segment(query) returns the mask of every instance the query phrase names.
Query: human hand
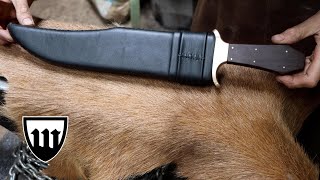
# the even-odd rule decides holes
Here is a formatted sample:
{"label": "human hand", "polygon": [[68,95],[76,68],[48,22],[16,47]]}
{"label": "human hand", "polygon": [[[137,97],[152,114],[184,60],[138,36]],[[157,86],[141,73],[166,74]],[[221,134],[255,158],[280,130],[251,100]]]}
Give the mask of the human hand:
{"label": "human hand", "polygon": [[0,0],[0,45],[9,44],[7,43],[13,42],[13,40],[6,27],[9,23],[17,19],[20,24],[25,25],[34,25],[34,24],[30,11],[29,6],[32,2],[34,0]]}
{"label": "human hand", "polygon": [[291,44],[299,41],[305,38],[313,35],[317,44],[311,56],[308,56],[305,61],[305,66],[304,71],[293,75],[277,76],[277,80],[285,85],[290,88],[311,88],[316,87],[320,79],[320,11],[313,16],[302,23],[298,25],[288,29],[282,33],[272,37],[272,42],[279,44]]}

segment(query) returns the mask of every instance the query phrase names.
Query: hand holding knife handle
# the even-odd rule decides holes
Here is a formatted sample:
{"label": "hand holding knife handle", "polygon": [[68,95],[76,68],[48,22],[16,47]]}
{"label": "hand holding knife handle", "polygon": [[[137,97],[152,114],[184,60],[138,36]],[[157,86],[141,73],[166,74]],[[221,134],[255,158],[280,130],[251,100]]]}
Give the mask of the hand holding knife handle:
{"label": "hand holding knife handle", "polygon": [[220,87],[217,76],[217,71],[220,66],[225,63],[238,65],[260,69],[281,74],[290,74],[298,71],[302,71],[305,65],[305,55],[298,51],[287,45],[259,45],[237,44],[229,44],[223,41],[218,31],[214,30],[216,41],[216,45],[214,51],[213,63],[212,72],[212,76],[215,86]]}

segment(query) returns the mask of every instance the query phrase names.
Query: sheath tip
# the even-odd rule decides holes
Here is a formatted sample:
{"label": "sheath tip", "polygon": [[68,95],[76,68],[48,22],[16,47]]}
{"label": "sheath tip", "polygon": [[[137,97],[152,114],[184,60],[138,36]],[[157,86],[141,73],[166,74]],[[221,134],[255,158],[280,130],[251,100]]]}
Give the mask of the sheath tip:
{"label": "sheath tip", "polygon": [[15,32],[15,30],[18,25],[13,23],[9,23],[7,26],[7,28],[12,37],[15,38],[14,36]]}

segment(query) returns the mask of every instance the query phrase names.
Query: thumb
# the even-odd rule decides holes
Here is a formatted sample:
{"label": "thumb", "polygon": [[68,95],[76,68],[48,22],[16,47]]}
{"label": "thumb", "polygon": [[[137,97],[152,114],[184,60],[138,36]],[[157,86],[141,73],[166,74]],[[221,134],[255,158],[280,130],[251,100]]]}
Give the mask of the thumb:
{"label": "thumb", "polygon": [[320,11],[305,21],[298,25],[293,27],[286,30],[280,34],[275,35],[272,37],[272,41],[275,43],[280,44],[290,44],[295,43],[305,38],[315,34],[316,33],[320,30]]}
{"label": "thumb", "polygon": [[278,44],[292,44],[297,42],[307,37],[303,32],[301,29],[296,26],[295,27],[288,29],[280,34],[274,35],[272,38],[272,42]]}
{"label": "thumb", "polygon": [[34,24],[30,11],[29,7],[28,2],[27,0],[12,0],[12,2],[16,10],[16,15],[18,20],[20,24],[25,25],[34,25]]}

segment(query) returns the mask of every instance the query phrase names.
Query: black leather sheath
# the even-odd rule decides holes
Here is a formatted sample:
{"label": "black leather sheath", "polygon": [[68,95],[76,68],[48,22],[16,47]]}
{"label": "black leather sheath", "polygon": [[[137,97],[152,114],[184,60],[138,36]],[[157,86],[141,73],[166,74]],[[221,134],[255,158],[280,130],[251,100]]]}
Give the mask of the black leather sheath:
{"label": "black leather sheath", "polygon": [[33,28],[10,24],[9,29],[14,39],[28,51],[41,58],[50,61],[79,67],[92,68],[116,73],[140,75],[154,76],[192,85],[207,85],[212,84],[212,65],[215,42],[214,34],[182,32],[162,32],[121,28],[116,28],[105,30],[83,31],[65,31]]}

